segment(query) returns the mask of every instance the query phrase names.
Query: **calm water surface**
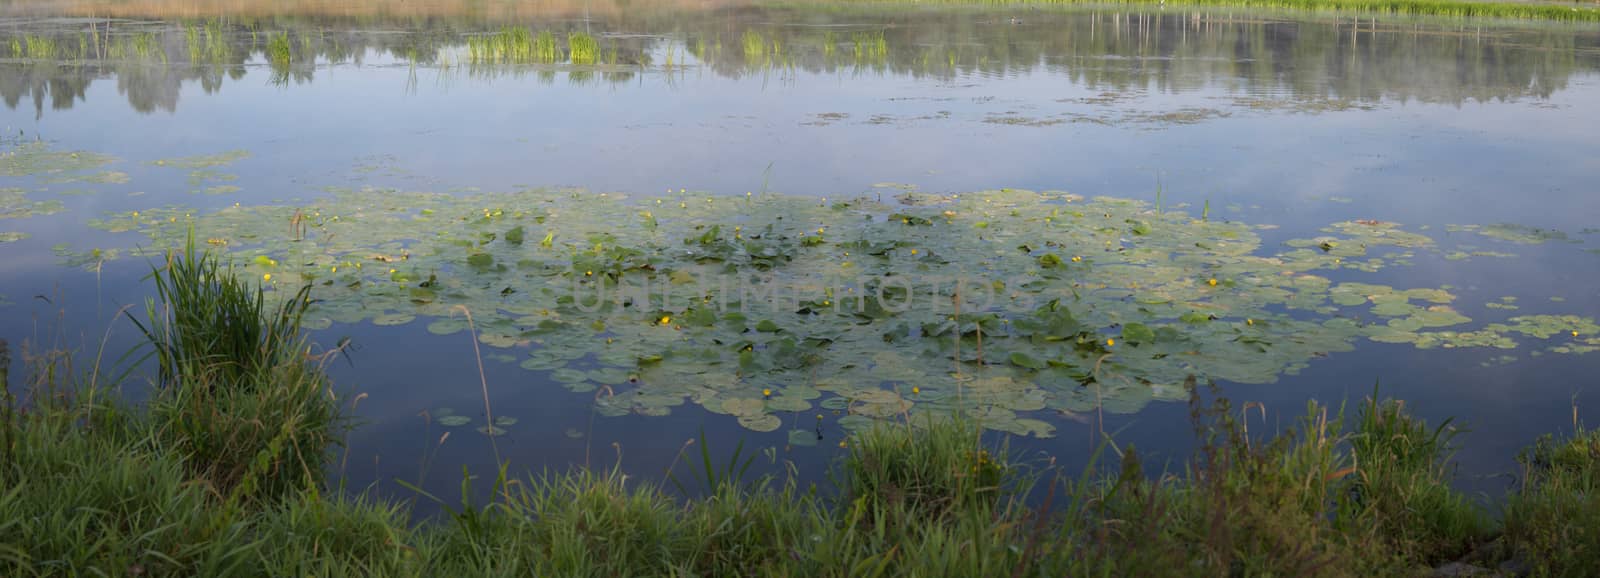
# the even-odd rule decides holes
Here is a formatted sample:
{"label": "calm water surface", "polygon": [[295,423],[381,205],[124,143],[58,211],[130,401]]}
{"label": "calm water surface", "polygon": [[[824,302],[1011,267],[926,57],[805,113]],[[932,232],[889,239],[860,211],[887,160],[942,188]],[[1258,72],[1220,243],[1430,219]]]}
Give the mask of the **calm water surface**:
{"label": "calm water surface", "polygon": [[[94,348],[110,325],[112,352],[133,344],[132,327],[113,313],[149,296],[146,259],[126,255],[143,237],[90,227],[91,218],[178,205],[201,215],[234,205],[280,204],[365,187],[457,194],[562,185],[643,198],[685,190],[726,197],[754,191],[841,198],[913,188],[933,194],[1015,188],[1156,201],[1212,218],[1262,224],[1263,253],[1336,222],[1358,219],[1398,222],[1439,242],[1440,250],[1419,252],[1408,267],[1331,274],[1334,280],[1453,289],[1455,308],[1479,325],[1522,314],[1600,314],[1600,111],[1600,28],[1586,26],[1244,12],[736,6],[709,8],[472,10],[435,3],[413,12],[344,15],[314,2],[270,12],[194,17],[136,4],[0,8],[0,119],[8,150],[41,140],[53,149],[110,154],[110,182],[50,182],[48,175],[0,176],[0,186],[21,190],[0,230],[29,235],[0,248],[0,337]],[[1360,339],[1353,351],[1332,353],[1271,384],[1218,384],[1228,397],[1265,402],[1269,422],[1286,425],[1310,399],[1341,401],[1370,393],[1375,381],[1430,420],[1453,416],[1470,428],[1460,455],[1468,486],[1489,488],[1534,435],[1569,427],[1572,401],[1588,414],[1600,355],[1542,354],[1546,341],[1528,340],[1518,349],[1423,349]],[[453,489],[461,465],[488,472],[494,461],[485,437],[461,427],[440,447],[441,427],[418,414],[443,407],[481,417],[481,390],[472,342],[464,335],[433,336],[421,321],[405,325],[337,324],[316,333],[323,343],[350,336],[358,349],[331,369],[337,381],[367,394],[339,468],[355,486],[421,478],[426,487]],[[835,426],[818,446],[785,448],[786,430],[758,434],[689,403],[664,416],[595,416],[593,393],[574,393],[514,362],[527,348],[485,361],[496,414],[516,417],[499,450],[520,469],[615,463],[646,477],[658,476],[688,439],[702,432],[723,450],[742,439],[815,472],[839,451]],[[1038,412],[1057,427],[1052,439],[1016,438],[1014,446],[1078,463],[1093,450],[1098,422],[1164,465],[1190,448],[1184,404],[1157,401],[1134,413],[1091,417]],[[477,44],[508,26],[598,39],[595,58],[563,53],[557,62],[481,53]],[[1566,239],[1524,245],[1448,227],[1494,222],[1560,231]],[[152,161],[248,151],[248,156],[196,176]],[[281,33],[289,59],[274,59],[270,46]],[[1455,250],[1502,254],[1450,260]],[[1485,306],[1515,296],[1516,311]],[[40,201],[60,204],[60,212],[38,211]]]}

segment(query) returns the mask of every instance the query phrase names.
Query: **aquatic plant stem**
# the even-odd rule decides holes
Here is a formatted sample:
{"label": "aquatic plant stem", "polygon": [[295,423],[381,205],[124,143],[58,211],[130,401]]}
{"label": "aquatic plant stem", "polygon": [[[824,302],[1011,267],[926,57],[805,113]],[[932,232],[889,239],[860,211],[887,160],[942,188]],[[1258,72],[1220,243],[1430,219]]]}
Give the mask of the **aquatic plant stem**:
{"label": "aquatic plant stem", "polygon": [[451,310],[460,310],[465,316],[467,320],[479,374],[485,411],[485,418],[488,424],[488,435],[498,465],[504,463],[499,452],[494,433],[494,419],[487,386],[486,374],[483,363],[474,321],[470,311],[465,305],[456,305]]}

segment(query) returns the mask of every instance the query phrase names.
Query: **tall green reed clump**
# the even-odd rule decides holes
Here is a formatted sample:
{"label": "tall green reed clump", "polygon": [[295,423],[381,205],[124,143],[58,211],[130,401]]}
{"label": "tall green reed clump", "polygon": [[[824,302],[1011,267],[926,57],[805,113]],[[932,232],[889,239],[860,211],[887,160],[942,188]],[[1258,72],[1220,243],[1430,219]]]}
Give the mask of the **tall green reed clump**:
{"label": "tall green reed clump", "polygon": [[543,30],[533,40],[532,58],[534,62],[547,63],[553,63],[558,61],[563,57],[556,42],[554,34],[547,30]]}
{"label": "tall green reed clump", "polygon": [[213,254],[197,252],[192,237],[182,252],[168,252],[166,263],[152,272],[159,299],[148,302],[146,322],[133,317],[160,369],[159,391],[150,408],[158,439],[189,457],[188,465],[222,494],[241,499],[280,495],[291,489],[316,487],[320,483],[326,452],[342,437],[344,424],[322,366],[336,351],[315,355],[301,331],[303,315],[309,303],[309,286],[302,288],[280,304],[270,306],[263,288],[251,286],[221,266]]}
{"label": "tall green reed clump", "polygon": [[[467,37],[468,61],[479,64],[546,64],[560,62],[564,57],[553,33],[548,30],[541,31],[536,35],[526,28],[508,26],[492,33]],[[574,53],[576,59],[590,58],[598,53],[597,45],[591,46],[593,38],[577,32],[574,37],[580,36],[589,40],[590,45],[569,38],[569,44],[575,52],[595,48],[589,52]]]}
{"label": "tall green reed clump", "polygon": [[1591,574],[1600,568],[1600,431],[1585,429],[1574,417],[1574,434],[1561,440],[1547,434],[1521,453],[1518,460],[1522,467],[1522,482],[1507,500],[1504,511],[1507,556],[1517,558],[1530,567],[1532,576],[1574,576]]}
{"label": "tall green reed clump", "polygon": [[[399,563],[413,539],[409,520],[394,506],[361,499],[299,491],[272,502],[259,502],[235,509],[203,479],[193,478],[193,457],[162,445],[150,429],[159,425],[140,413],[118,405],[113,395],[94,398],[79,388],[79,395],[50,397],[29,396],[33,402],[0,426],[9,444],[0,459],[0,577],[55,576],[422,576],[425,572]],[[64,358],[42,356],[29,364],[37,375],[70,376],[60,365]],[[30,388],[70,391],[74,384],[33,382]],[[59,365],[54,371],[38,363]]]}
{"label": "tall green reed clump", "polygon": [[586,33],[574,32],[568,35],[568,51],[572,64],[583,65],[590,65],[599,63],[601,58],[601,51],[598,41],[592,36]]}
{"label": "tall green reed clump", "polygon": [[1311,402],[1293,429],[1263,440],[1247,433],[1253,409],[1266,416],[1259,404],[1248,404],[1237,414],[1225,398],[1209,405],[1191,404],[1199,450],[1181,475],[1145,476],[1136,451],[1123,451],[1121,474],[1097,484],[1078,482],[1062,541],[1079,546],[1086,564],[1128,575],[1158,575],[1182,568],[1185,575],[1261,575],[1340,576],[1406,575],[1420,566],[1456,559],[1488,536],[1489,523],[1481,510],[1450,486],[1446,464],[1453,434],[1447,424],[1433,428],[1403,411],[1400,402],[1372,399],[1363,404],[1353,431],[1347,431],[1342,410],[1331,416],[1327,407]]}
{"label": "tall green reed clump", "polygon": [[295,334],[305,297],[278,308],[268,308],[259,292],[228,276],[209,255],[197,255],[192,242],[155,272],[162,301],[151,304],[150,321],[138,322],[162,368],[162,379],[146,409],[123,404],[118,376],[102,376],[99,360],[84,371],[68,352],[21,350],[26,383],[11,384],[10,349],[0,340],[0,388],[5,392],[0,414],[0,576],[140,575],[144,576],[398,575],[397,560],[412,539],[409,521],[393,507],[357,498],[327,497],[304,474],[321,466],[323,451],[332,441],[337,419],[317,365],[306,358],[304,341]]}
{"label": "tall green reed clump", "polygon": [[1396,400],[1378,401],[1377,391],[1361,406],[1354,435],[1350,438],[1352,469],[1345,481],[1338,520],[1350,523],[1347,531],[1368,533],[1396,555],[1431,564],[1460,558],[1490,534],[1491,522],[1478,505],[1448,485],[1454,469],[1449,459],[1454,451],[1453,438],[1459,433],[1448,419],[1434,427],[1404,411],[1404,403]]}

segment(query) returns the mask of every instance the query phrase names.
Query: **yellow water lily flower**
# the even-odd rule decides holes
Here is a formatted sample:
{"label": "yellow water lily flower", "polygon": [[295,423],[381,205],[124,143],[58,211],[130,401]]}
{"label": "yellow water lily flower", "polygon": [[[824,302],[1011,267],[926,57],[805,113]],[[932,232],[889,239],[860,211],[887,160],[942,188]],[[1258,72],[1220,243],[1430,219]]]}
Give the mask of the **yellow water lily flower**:
{"label": "yellow water lily flower", "polygon": [[764,397],[770,397],[772,393],[772,389],[763,389],[762,392]]}
{"label": "yellow water lily flower", "polygon": [[659,321],[659,325],[665,325],[669,324],[671,320],[671,316],[663,316]]}
{"label": "yellow water lily flower", "polygon": [[1109,348],[1110,347],[1115,345],[1115,340],[1111,338],[1106,339],[1106,344]]}
{"label": "yellow water lily flower", "polygon": [[920,388],[921,387],[913,386],[912,390],[913,394],[920,394]]}
{"label": "yellow water lily flower", "polygon": [[271,280],[271,274],[269,273],[265,273],[267,274],[263,274],[263,281],[266,282]]}
{"label": "yellow water lily flower", "polygon": [[1207,282],[1209,286],[1216,286],[1218,283],[1216,279],[1212,278],[1207,280]]}

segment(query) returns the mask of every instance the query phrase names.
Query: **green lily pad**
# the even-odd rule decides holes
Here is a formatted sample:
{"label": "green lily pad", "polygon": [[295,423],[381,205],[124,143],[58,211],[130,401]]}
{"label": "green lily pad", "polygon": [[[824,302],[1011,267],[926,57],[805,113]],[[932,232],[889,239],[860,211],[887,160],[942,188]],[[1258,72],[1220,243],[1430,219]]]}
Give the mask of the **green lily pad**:
{"label": "green lily pad", "polygon": [[788,444],[794,446],[807,447],[816,446],[820,437],[815,431],[801,430],[790,430],[788,434]]}
{"label": "green lily pad", "polygon": [[763,400],[747,398],[734,398],[725,400],[722,404],[721,409],[727,413],[737,416],[756,416],[764,414],[767,408],[766,404]]}
{"label": "green lily pad", "polygon": [[459,319],[439,319],[430,323],[427,327],[428,331],[436,335],[450,335],[467,329],[468,326],[465,320]]}
{"label": "green lily pad", "polygon": [[186,169],[201,169],[228,165],[249,157],[250,153],[244,150],[234,150],[216,154],[162,159],[148,163],[153,166]]}
{"label": "green lily pad", "polygon": [[26,194],[21,189],[8,189],[0,188],[0,219],[23,218],[55,214],[64,210],[64,206],[58,201],[51,200],[45,201],[33,201],[26,198]]}
{"label": "green lily pad", "polygon": [[[1439,253],[1430,237],[1395,223],[1343,221],[1279,247],[1263,245],[1260,225],[1202,218],[1132,200],[1013,190],[881,199],[874,195],[822,203],[811,197],[770,193],[745,199],[679,194],[639,200],[572,189],[418,192],[373,188],[338,188],[298,205],[237,206],[205,211],[173,207],[110,215],[93,223],[153,252],[181,247],[191,229],[255,278],[314,283],[310,316],[325,323],[390,322],[425,316],[432,334],[451,335],[469,328],[458,307],[472,310],[479,340],[487,345],[530,349],[519,365],[574,392],[613,390],[593,403],[597,415],[662,415],[687,402],[740,420],[747,427],[777,429],[786,414],[820,408],[841,413],[846,428],[913,415],[982,415],[991,428],[1026,435],[1050,435],[1029,411],[1136,411],[1154,401],[1181,401],[1187,377],[1268,384],[1370,339],[1420,348],[1499,347],[1532,334],[1557,334],[1534,319],[1480,327],[1452,308],[1452,289],[1333,282],[1359,272],[1407,266],[1414,253]],[[95,254],[67,249],[62,258],[83,267],[98,267],[116,247]],[[927,278],[958,271],[982,282],[932,284]],[[1547,345],[1577,352],[1590,344],[1571,338]]]}
{"label": "green lily pad", "polygon": [[768,432],[778,430],[782,425],[782,420],[777,416],[768,414],[755,416],[747,415],[742,415],[738,417],[738,423],[742,426],[753,431],[760,432]]}
{"label": "green lily pad", "polygon": [[385,326],[390,326],[403,325],[415,320],[416,315],[408,313],[386,313],[373,318],[374,325]]}

